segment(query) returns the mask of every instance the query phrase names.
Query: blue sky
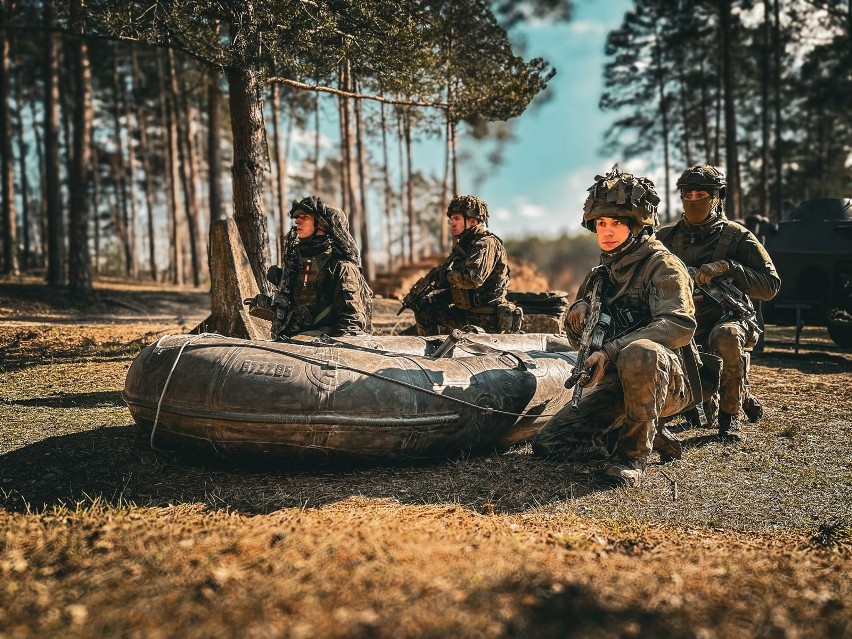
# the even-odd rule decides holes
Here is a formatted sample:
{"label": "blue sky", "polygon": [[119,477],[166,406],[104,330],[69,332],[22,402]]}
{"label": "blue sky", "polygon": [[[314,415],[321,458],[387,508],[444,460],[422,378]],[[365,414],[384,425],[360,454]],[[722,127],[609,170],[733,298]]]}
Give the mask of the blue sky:
{"label": "blue sky", "polygon": [[[601,94],[605,39],[608,32],[620,25],[624,14],[632,4],[629,0],[576,0],[574,20],[562,25],[538,24],[526,27],[523,31],[526,41],[525,58],[544,57],[558,70],[549,85],[556,95],[537,109],[530,109],[515,121],[515,139],[507,144],[503,162],[476,191],[487,202],[492,215],[491,230],[505,238],[530,234],[546,236],[558,235],[565,231],[579,233],[581,212],[587,189],[596,175],[609,169],[618,158],[601,154],[603,134],[616,115],[599,111],[598,102]],[[466,173],[463,164],[460,168],[460,190],[473,189],[471,176]],[[644,167],[642,162],[621,163],[621,169],[641,172]],[[468,139],[461,142],[469,151],[474,143]]]}

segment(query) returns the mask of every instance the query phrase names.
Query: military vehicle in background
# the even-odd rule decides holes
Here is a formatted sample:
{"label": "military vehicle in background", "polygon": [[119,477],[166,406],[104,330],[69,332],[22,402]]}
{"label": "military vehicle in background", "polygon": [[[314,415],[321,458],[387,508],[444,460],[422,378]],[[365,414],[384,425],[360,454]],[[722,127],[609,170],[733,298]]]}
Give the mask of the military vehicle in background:
{"label": "military vehicle in background", "polygon": [[803,201],[794,208],[766,235],[765,246],[772,258],[781,279],[781,289],[774,299],[763,304],[764,323],[797,326],[797,337],[803,325],[826,326],[833,341],[842,347],[852,347],[852,198],[821,198]]}

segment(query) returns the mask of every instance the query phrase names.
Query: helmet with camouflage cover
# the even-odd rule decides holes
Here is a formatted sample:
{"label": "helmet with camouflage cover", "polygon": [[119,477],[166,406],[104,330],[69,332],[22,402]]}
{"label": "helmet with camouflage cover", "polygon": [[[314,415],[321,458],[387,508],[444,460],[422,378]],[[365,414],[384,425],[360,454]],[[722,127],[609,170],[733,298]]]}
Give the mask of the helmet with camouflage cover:
{"label": "helmet with camouflage cover", "polygon": [[448,206],[446,215],[449,217],[454,213],[461,213],[464,217],[475,219],[482,223],[487,223],[488,219],[488,211],[486,203],[477,197],[470,195],[463,195],[461,196],[455,196],[450,202]]}
{"label": "helmet with camouflage cover", "polygon": [[595,220],[602,217],[622,217],[630,219],[640,227],[649,227],[653,230],[658,224],[657,208],[660,201],[653,183],[650,179],[619,171],[617,166],[604,176],[596,175],[594,184],[588,189],[589,193],[584,205],[583,226],[596,233]]}
{"label": "helmet with camouflage cover", "polygon": [[724,174],[715,167],[707,164],[701,164],[690,167],[686,170],[677,181],[676,185],[683,197],[687,192],[699,190],[706,191],[712,196],[717,195],[720,201],[724,201],[726,190],[726,180]]}
{"label": "helmet with camouflage cover", "polygon": [[348,220],[345,212],[341,209],[326,205],[320,197],[311,196],[293,202],[289,214],[290,218],[294,218],[301,213],[306,213],[314,216],[316,227],[328,235],[336,252],[344,257],[360,266],[360,252],[348,229]]}

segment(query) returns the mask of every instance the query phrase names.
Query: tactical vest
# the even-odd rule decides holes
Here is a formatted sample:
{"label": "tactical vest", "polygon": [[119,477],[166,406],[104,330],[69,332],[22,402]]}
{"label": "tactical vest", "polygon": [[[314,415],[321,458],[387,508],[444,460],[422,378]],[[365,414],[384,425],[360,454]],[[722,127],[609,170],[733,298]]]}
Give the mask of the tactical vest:
{"label": "tactical vest", "polygon": [[463,310],[481,309],[485,307],[495,307],[499,304],[504,302],[509,287],[510,273],[505,250],[500,239],[491,232],[487,231],[483,234],[475,237],[470,244],[470,249],[466,251],[461,247],[457,249],[465,259],[470,255],[476,243],[488,236],[494,237],[499,244],[500,249],[496,252],[495,261],[488,276],[481,286],[475,289],[467,289],[450,287],[453,300],[457,307]]}
{"label": "tactical vest", "polygon": [[657,251],[650,254],[640,262],[638,266],[633,272],[624,296],[607,304],[607,308],[612,318],[611,332],[610,339],[614,339],[629,333],[648,324],[652,318],[650,307],[643,290],[643,283],[647,272],[664,254]]}
{"label": "tactical vest", "polygon": [[[710,261],[713,262],[728,259],[735,257],[736,248],[741,238],[748,233],[747,229],[735,223],[725,225],[720,235],[719,240],[714,248],[713,254]],[[675,255],[680,256],[684,255],[686,233],[682,231],[674,234],[671,250]],[[671,226],[662,228],[656,233],[657,237],[661,242],[665,243],[666,238],[670,235],[680,226],[676,224]]]}

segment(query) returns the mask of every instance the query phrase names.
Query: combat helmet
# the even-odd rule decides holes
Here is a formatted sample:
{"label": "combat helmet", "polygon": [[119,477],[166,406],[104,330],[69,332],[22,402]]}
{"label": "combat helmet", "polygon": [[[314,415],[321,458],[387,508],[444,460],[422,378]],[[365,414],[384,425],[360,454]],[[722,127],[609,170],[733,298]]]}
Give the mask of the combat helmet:
{"label": "combat helmet", "polygon": [[688,191],[699,190],[707,191],[711,196],[716,195],[720,201],[725,201],[726,185],[726,180],[724,174],[715,167],[707,164],[701,164],[690,167],[681,175],[676,184],[682,196]]}
{"label": "combat helmet", "polygon": [[621,172],[616,166],[604,176],[596,175],[594,184],[588,189],[589,193],[584,204],[583,226],[596,233],[595,220],[602,217],[624,217],[636,222],[639,227],[650,227],[653,231],[658,225],[657,208],[660,200],[653,182],[647,178]]}
{"label": "combat helmet", "polygon": [[488,209],[486,203],[475,196],[469,195],[463,195],[461,196],[455,196],[450,202],[448,206],[446,215],[449,217],[454,213],[460,213],[466,217],[478,220],[481,223],[487,224],[488,218]]}
{"label": "combat helmet", "polygon": [[293,219],[300,213],[306,213],[315,217],[317,227],[322,229],[329,237],[334,248],[338,254],[360,266],[361,262],[359,250],[354,239],[349,231],[346,213],[341,209],[326,205],[320,197],[312,196],[293,202],[289,215]]}

